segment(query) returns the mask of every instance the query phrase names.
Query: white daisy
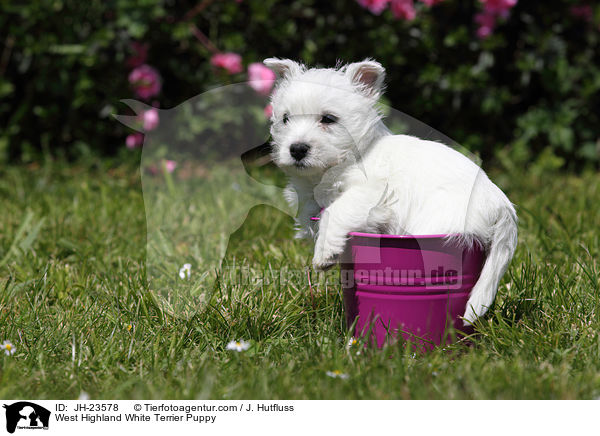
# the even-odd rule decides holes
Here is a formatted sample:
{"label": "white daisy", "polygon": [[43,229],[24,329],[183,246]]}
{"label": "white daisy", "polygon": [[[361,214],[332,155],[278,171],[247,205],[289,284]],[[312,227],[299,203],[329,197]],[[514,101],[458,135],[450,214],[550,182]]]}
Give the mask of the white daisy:
{"label": "white daisy", "polygon": [[235,351],[239,352],[247,350],[250,346],[250,343],[246,341],[242,340],[240,341],[232,341],[228,343],[226,349],[228,350]]}
{"label": "white daisy", "polygon": [[348,379],[349,377],[349,375],[341,372],[342,371],[336,370],[332,371],[328,371],[327,370],[326,375],[333,378]]}
{"label": "white daisy", "polygon": [[191,273],[191,264],[187,263],[186,264],[185,263],[181,269],[180,267],[179,274],[180,278],[183,279],[188,278],[189,280]]}
{"label": "white daisy", "polygon": [[10,341],[6,340],[2,343],[1,349],[3,349],[4,350],[6,355],[12,355],[16,352],[16,348]]}
{"label": "white daisy", "polygon": [[360,355],[361,353],[359,346],[359,342],[357,338],[351,336],[346,345],[346,349],[347,351],[351,351],[354,349],[358,349],[355,353],[356,355]]}

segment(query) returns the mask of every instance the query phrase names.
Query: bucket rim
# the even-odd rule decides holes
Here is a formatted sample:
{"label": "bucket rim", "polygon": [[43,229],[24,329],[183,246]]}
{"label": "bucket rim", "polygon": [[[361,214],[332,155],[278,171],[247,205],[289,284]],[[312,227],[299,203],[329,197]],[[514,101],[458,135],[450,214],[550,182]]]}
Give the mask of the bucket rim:
{"label": "bucket rim", "polygon": [[420,235],[401,235],[385,234],[381,234],[358,232],[350,232],[348,236],[353,236],[366,238],[379,239],[436,239],[445,238],[453,236],[458,236],[461,235],[457,233],[447,234],[442,234]]}

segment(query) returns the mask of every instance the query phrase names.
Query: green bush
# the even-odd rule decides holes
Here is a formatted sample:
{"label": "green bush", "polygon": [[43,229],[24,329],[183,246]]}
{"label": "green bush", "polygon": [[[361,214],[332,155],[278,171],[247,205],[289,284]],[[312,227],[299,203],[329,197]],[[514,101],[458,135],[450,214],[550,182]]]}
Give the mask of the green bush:
{"label": "green bush", "polygon": [[[519,1],[506,21],[501,21],[490,38],[478,39],[474,15],[481,9],[478,0],[446,0],[431,8],[417,2],[417,18],[413,21],[397,20],[388,10],[376,17],[353,0],[306,0],[180,1],[81,1],[35,1],[27,4],[3,3],[0,21],[2,48],[0,55],[0,157],[15,160],[37,159],[40,152],[77,156],[88,152],[113,154],[124,147],[124,138],[130,131],[109,115],[127,110],[117,101],[134,96],[127,80],[130,69],[126,63],[134,40],[149,44],[147,63],[159,70],[164,82],[158,101],[162,107],[171,107],[218,84],[245,80],[245,73],[229,76],[215,71],[210,65],[211,52],[191,33],[190,24],[197,26],[219,50],[241,53],[245,65],[270,56],[289,57],[314,65],[334,65],[338,60],[351,61],[373,56],[388,69],[388,93],[390,105],[434,127],[485,158],[496,155],[507,165],[517,165],[538,160],[549,166],[576,168],[599,165],[600,54],[599,37],[600,8],[595,6],[595,17],[589,21],[569,13],[578,0]],[[194,8],[202,9],[189,19]]]}

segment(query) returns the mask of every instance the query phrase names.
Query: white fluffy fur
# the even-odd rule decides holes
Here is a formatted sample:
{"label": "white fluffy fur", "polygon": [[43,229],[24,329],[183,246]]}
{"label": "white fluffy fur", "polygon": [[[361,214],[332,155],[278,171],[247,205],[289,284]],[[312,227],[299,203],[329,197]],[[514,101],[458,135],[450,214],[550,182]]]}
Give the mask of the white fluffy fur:
{"label": "white fluffy fur", "polygon": [[[309,69],[290,60],[266,59],[265,64],[279,73],[280,79],[272,97],[273,113],[272,119],[273,159],[289,176],[290,182],[285,194],[290,204],[298,206],[297,237],[316,237],[313,265],[316,269],[324,269],[335,263],[345,247],[349,231],[397,234],[459,234],[465,245],[480,243],[486,248],[487,256],[480,278],[471,292],[464,318],[470,323],[484,314],[494,300],[499,282],[513,256],[517,242],[517,217],[512,204],[503,193],[474,162],[455,150],[442,144],[404,135],[392,135],[383,123],[375,104],[383,91],[385,70],[379,63],[369,60],[334,69]],[[299,165],[290,154],[290,146],[298,141],[311,146],[307,155]],[[324,114],[334,115],[338,120],[330,125],[319,122]],[[310,222],[310,217],[319,213],[323,209],[319,223]]]}

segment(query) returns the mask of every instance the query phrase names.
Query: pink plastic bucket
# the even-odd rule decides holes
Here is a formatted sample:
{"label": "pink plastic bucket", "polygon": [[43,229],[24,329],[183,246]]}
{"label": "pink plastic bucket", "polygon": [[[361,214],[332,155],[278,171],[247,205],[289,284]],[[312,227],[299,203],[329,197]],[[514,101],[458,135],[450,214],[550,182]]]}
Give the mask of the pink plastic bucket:
{"label": "pink plastic bucket", "polygon": [[460,332],[468,333],[460,317],[464,314],[469,294],[480,274],[485,255],[482,249],[476,245],[467,249],[447,241],[444,235],[411,236],[401,235],[385,235],[354,232],[350,234],[349,247],[341,268],[341,279],[344,292],[344,303],[348,325],[356,321],[355,336],[369,336],[369,342],[375,341],[380,348],[388,338],[397,338],[400,334],[406,341],[413,341],[417,347],[431,350],[434,346],[454,341]]}

